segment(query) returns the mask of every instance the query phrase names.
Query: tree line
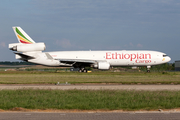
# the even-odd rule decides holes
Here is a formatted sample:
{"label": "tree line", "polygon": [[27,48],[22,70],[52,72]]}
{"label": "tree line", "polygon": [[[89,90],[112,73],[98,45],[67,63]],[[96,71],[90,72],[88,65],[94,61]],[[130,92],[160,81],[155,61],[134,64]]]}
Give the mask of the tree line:
{"label": "tree line", "polygon": [[18,61],[13,62],[7,61],[2,61],[1,60],[0,65],[35,65],[35,64],[27,62],[21,61],[20,62]]}

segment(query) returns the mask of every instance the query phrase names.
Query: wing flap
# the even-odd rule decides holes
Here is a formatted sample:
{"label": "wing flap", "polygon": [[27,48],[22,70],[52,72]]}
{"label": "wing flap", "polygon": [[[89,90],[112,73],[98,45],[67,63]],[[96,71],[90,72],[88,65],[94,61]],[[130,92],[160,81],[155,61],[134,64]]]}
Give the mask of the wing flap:
{"label": "wing flap", "polygon": [[69,64],[76,68],[78,68],[88,66],[90,67],[92,64],[98,64],[96,63],[100,61],[95,60],[91,60],[77,59],[57,59],[62,63]]}

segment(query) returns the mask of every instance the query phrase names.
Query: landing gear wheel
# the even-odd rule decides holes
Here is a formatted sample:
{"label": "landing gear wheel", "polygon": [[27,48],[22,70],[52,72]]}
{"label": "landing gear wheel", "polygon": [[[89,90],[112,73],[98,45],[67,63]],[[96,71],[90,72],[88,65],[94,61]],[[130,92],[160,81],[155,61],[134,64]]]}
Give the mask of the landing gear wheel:
{"label": "landing gear wheel", "polygon": [[85,69],[82,71],[85,73],[87,73],[87,70]]}
{"label": "landing gear wheel", "polygon": [[87,73],[87,69],[82,69],[82,68],[78,70],[79,73],[83,73],[81,72]]}
{"label": "landing gear wheel", "polygon": [[151,66],[147,66],[147,73],[150,73],[150,70]]}
{"label": "landing gear wheel", "polygon": [[80,72],[82,72],[81,68],[78,72],[82,73]]}

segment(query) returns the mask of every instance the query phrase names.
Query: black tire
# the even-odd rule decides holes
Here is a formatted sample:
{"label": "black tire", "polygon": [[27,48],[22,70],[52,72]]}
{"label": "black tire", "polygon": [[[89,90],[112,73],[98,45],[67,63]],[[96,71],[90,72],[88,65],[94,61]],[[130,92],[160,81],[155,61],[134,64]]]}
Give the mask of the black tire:
{"label": "black tire", "polygon": [[82,71],[85,73],[87,73],[87,70],[85,69]]}

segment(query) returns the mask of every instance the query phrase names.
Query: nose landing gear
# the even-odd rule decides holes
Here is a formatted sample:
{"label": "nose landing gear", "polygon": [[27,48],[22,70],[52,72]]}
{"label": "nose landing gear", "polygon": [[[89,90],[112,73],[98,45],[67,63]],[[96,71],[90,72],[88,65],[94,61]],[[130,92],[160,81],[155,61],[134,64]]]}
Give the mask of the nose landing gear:
{"label": "nose landing gear", "polygon": [[150,73],[150,70],[151,66],[147,66],[147,72]]}

